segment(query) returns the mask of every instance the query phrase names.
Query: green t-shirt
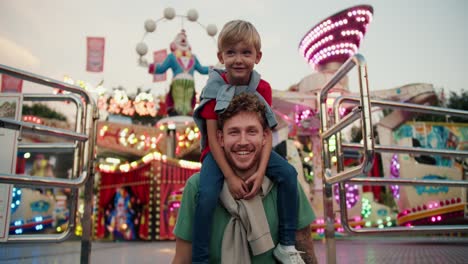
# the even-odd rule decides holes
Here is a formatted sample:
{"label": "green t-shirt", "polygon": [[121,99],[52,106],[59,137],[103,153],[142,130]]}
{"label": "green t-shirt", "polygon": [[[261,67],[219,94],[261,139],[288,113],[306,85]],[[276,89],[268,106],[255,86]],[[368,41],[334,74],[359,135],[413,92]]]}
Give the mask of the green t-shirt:
{"label": "green t-shirt", "polygon": [[[191,241],[193,224],[196,205],[196,197],[198,193],[199,177],[198,173],[190,177],[187,182],[184,189],[181,206],[180,206],[176,225],[174,231],[175,236],[184,240]],[[224,207],[219,202],[214,213],[214,218],[209,250],[210,254],[210,263],[221,263],[221,246],[225,228],[231,217]],[[277,205],[277,188],[276,184],[263,200],[263,204],[273,240],[276,246],[278,242],[278,229],[279,223]],[[299,184],[299,206],[297,228],[302,229],[309,225],[315,218],[315,216],[307,199],[302,189]],[[271,250],[260,255],[251,257],[253,263],[274,263],[273,248]]]}

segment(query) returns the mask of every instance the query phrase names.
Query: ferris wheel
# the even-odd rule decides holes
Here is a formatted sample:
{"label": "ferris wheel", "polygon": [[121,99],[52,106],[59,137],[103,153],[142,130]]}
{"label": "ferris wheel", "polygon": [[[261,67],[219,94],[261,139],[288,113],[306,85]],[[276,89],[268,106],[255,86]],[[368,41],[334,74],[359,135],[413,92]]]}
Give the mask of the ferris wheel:
{"label": "ferris wheel", "polygon": [[136,46],[136,51],[139,56],[138,62],[140,66],[147,66],[148,64],[147,60],[143,57],[148,53],[148,46],[144,41],[146,36],[150,33],[155,32],[157,28],[157,24],[162,21],[172,20],[176,18],[181,18],[182,28],[185,21],[196,23],[200,26],[206,30],[206,32],[209,36],[214,38],[218,30],[216,25],[212,24],[204,25],[198,22],[199,15],[197,9],[189,9],[186,15],[181,15],[177,14],[174,8],[169,7],[164,9],[163,15],[164,16],[156,20],[151,19],[147,19],[144,24],[145,31],[143,35],[142,39]]}

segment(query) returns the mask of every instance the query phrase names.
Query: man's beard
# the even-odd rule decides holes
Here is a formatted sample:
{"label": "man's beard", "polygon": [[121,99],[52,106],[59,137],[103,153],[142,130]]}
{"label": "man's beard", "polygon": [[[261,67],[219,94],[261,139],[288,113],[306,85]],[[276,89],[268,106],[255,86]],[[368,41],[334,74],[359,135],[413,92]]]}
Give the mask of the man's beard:
{"label": "man's beard", "polygon": [[[236,172],[238,172],[235,174],[244,174],[252,170],[256,171],[257,168],[260,160],[260,152],[255,152],[254,148],[252,147],[241,147],[243,148],[238,148],[234,149],[234,147],[230,152],[226,153],[227,160],[232,169]],[[241,151],[245,151],[254,152],[254,157],[251,158],[250,162],[247,167],[239,167],[236,163],[236,158],[233,156],[237,155],[236,153]],[[243,162],[237,161],[238,162],[242,163]],[[242,175],[237,175],[240,176]]]}

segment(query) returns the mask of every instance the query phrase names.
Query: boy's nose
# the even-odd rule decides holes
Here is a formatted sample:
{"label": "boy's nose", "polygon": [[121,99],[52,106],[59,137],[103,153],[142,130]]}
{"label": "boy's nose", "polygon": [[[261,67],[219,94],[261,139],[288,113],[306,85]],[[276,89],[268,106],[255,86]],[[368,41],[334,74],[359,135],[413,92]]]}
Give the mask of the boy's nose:
{"label": "boy's nose", "polygon": [[236,55],[234,58],[235,62],[241,62],[241,58],[240,54]]}

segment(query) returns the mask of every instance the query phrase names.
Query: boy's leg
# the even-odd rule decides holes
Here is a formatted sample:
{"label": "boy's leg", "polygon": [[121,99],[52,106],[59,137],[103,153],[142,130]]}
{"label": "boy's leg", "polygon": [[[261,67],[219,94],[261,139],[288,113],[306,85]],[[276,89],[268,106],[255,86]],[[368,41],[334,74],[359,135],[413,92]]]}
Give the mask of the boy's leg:
{"label": "boy's leg", "polygon": [[218,166],[211,153],[208,153],[203,161],[200,174],[199,191],[196,209],[195,212],[192,241],[192,263],[208,263],[209,255],[209,244],[211,236],[211,231],[213,219],[213,214],[216,207],[221,190],[224,178],[221,171]]}
{"label": "boy's leg", "polygon": [[293,166],[289,164],[286,160],[274,151],[272,150],[266,171],[266,176],[276,183],[278,184],[278,194],[277,205],[279,217],[279,241],[281,245],[287,246],[291,246],[295,245],[295,234],[297,227],[298,199],[297,172]]}

